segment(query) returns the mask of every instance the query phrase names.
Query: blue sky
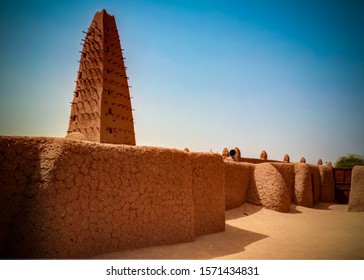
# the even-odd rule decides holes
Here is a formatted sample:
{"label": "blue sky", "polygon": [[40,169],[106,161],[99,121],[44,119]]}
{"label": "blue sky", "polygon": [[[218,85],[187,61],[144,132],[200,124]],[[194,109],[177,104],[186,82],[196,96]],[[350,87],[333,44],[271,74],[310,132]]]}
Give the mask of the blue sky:
{"label": "blue sky", "polygon": [[281,160],[286,152],[294,162],[304,156],[308,162],[316,163],[319,158],[334,162],[339,156],[349,153],[364,154],[364,16],[364,1],[243,1],[190,0],[90,1],[2,1],[0,13],[0,135],[32,135],[63,137],[66,133],[78,66],[80,42],[96,11],[104,8],[115,16],[124,51],[133,101],[137,145],[160,146],[181,149],[187,147],[193,151],[208,151],[221,152],[223,148],[239,147],[244,157],[257,157],[264,148],[269,158]]}

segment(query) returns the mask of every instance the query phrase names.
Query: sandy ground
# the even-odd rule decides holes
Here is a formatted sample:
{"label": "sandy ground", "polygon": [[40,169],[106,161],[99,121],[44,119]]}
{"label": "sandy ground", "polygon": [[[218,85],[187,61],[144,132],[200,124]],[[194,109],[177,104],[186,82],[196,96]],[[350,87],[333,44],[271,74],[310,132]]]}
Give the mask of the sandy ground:
{"label": "sandy ground", "polygon": [[198,237],[195,242],[164,246],[122,251],[96,256],[95,259],[309,259],[313,260],[320,259],[359,259],[364,260],[364,212],[347,212],[347,205],[340,205],[320,203],[313,208],[308,208],[291,205],[291,213],[280,213],[246,203],[240,207],[226,212],[226,231],[219,233]]}

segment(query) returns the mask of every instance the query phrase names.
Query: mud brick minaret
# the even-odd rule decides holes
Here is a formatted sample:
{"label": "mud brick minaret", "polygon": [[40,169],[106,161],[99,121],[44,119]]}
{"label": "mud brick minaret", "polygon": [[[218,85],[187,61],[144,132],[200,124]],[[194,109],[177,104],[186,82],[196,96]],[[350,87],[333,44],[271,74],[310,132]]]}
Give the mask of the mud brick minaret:
{"label": "mud brick minaret", "polygon": [[114,17],[110,15],[104,10],[96,13],[83,41],[82,42],[83,48],[81,54],[79,69],[72,105],[68,131],[68,135],[74,132],[80,133],[91,141],[105,143],[136,145],[135,141],[134,124],[129,90],[128,79],[117,28]]}

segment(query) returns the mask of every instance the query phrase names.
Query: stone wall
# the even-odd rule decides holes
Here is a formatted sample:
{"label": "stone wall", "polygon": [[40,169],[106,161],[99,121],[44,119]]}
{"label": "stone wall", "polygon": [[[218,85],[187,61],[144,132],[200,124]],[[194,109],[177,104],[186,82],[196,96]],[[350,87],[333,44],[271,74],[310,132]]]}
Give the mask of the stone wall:
{"label": "stone wall", "polygon": [[224,171],[221,157],[208,154],[187,153],[170,149],[102,144],[66,139],[26,137],[0,137],[1,158],[0,218],[1,230],[0,235],[1,257],[20,258],[85,258],[103,253],[126,249],[193,241],[197,235],[224,230]]}
{"label": "stone wall", "polygon": [[349,198],[348,211],[351,212],[364,212],[364,166],[354,166],[352,170],[351,187],[350,195]]}

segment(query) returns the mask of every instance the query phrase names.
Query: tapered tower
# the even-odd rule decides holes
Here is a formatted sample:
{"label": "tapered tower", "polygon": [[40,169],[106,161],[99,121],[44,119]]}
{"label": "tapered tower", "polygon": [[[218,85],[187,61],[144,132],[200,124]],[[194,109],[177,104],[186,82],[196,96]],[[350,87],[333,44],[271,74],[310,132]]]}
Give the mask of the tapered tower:
{"label": "tapered tower", "polygon": [[104,10],[96,13],[90,26],[82,43],[83,47],[81,54],[79,69],[72,104],[68,131],[68,135],[75,132],[81,133],[87,140],[104,143],[136,145],[135,140],[134,125],[128,81],[124,59],[114,16],[110,15]]}

